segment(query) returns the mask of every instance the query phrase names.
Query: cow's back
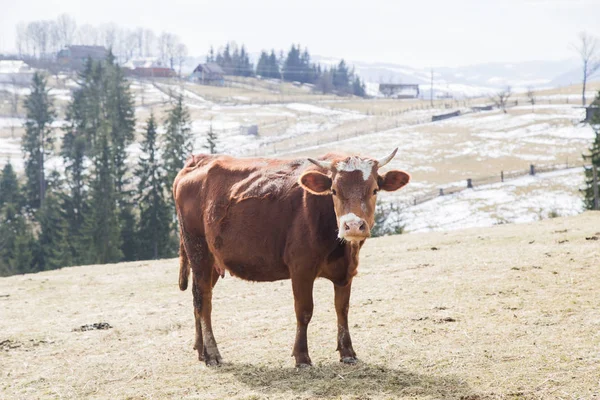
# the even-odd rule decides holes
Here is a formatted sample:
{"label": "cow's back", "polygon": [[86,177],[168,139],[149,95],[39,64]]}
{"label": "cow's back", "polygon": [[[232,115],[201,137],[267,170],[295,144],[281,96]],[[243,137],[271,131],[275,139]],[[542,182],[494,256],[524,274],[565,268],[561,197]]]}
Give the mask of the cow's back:
{"label": "cow's back", "polygon": [[287,236],[302,210],[303,189],[297,184],[300,174],[309,166],[306,162],[265,159],[237,159],[227,156],[206,156],[191,157],[174,182],[174,194],[180,219],[187,234],[204,237],[209,249],[219,266],[244,279],[259,281],[269,281],[288,278],[289,274],[283,256],[286,246]]}

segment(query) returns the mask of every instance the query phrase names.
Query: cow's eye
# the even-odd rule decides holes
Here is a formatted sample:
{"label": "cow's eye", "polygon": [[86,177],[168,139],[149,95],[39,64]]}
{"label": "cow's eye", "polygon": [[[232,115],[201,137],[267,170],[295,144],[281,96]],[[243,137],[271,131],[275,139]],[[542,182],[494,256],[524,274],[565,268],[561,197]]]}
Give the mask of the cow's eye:
{"label": "cow's eye", "polygon": [[379,190],[380,189],[374,189],[373,194],[373,195],[377,195],[377,194]]}
{"label": "cow's eye", "polygon": [[336,195],[337,193],[335,189],[331,189],[331,191],[332,195]]}

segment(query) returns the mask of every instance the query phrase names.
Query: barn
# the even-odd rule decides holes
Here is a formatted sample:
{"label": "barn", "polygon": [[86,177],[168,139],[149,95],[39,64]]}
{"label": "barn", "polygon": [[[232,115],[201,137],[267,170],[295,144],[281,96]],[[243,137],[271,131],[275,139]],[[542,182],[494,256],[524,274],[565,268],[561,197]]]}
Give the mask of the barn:
{"label": "barn", "polygon": [[379,84],[379,92],[386,97],[390,98],[403,99],[409,99],[418,98],[420,93],[418,84]]}
{"label": "barn", "polygon": [[219,65],[215,63],[207,63],[203,64],[199,64],[194,70],[191,78],[203,84],[213,85],[217,85],[222,86],[224,83],[224,77],[225,73]]}
{"label": "barn", "polygon": [[171,68],[159,66],[151,66],[147,67],[137,67],[132,70],[131,74],[138,77],[155,78],[168,78],[176,76],[175,71]]}
{"label": "barn", "polygon": [[83,67],[88,58],[96,61],[105,59],[108,53],[108,51],[102,46],[73,45],[65,48],[57,53],[57,61],[58,63],[73,69],[79,69]]}

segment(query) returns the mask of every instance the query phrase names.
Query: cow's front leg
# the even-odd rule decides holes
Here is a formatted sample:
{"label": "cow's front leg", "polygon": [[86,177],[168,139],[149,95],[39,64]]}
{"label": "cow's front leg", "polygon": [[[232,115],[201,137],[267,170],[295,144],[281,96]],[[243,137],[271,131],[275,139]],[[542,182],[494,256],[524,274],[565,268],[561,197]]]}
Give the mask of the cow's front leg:
{"label": "cow's front leg", "polygon": [[312,365],[308,352],[307,335],[307,328],[313,313],[313,290],[314,278],[292,278],[292,285],[295,304],[295,310],[297,321],[297,328],[295,342],[292,355],[295,357],[296,367],[307,367]]}
{"label": "cow's front leg", "polygon": [[348,319],[349,303],[351,291],[351,286],[352,280],[345,286],[340,286],[334,285],[335,297],[335,306],[336,310],[338,327],[337,346],[340,356],[340,361],[345,363],[352,364],[356,363],[357,361],[356,355],[353,349],[348,324]]}

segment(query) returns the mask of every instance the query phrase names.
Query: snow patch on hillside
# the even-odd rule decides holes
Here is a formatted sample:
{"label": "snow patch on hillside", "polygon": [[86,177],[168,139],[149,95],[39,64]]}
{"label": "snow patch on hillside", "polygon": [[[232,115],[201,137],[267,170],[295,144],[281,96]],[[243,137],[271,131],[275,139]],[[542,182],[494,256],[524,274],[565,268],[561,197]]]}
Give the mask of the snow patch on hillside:
{"label": "snow patch on hillside", "polygon": [[[416,206],[408,207],[401,211],[401,218],[406,225],[406,231],[414,232],[436,231],[488,226],[497,224],[529,222],[554,216],[569,216],[581,213],[585,207],[579,189],[584,183],[583,168],[573,168],[568,170],[558,171],[519,178],[511,181],[481,186],[474,189],[469,189],[453,195],[442,196]],[[391,216],[388,221],[395,220]]]}

